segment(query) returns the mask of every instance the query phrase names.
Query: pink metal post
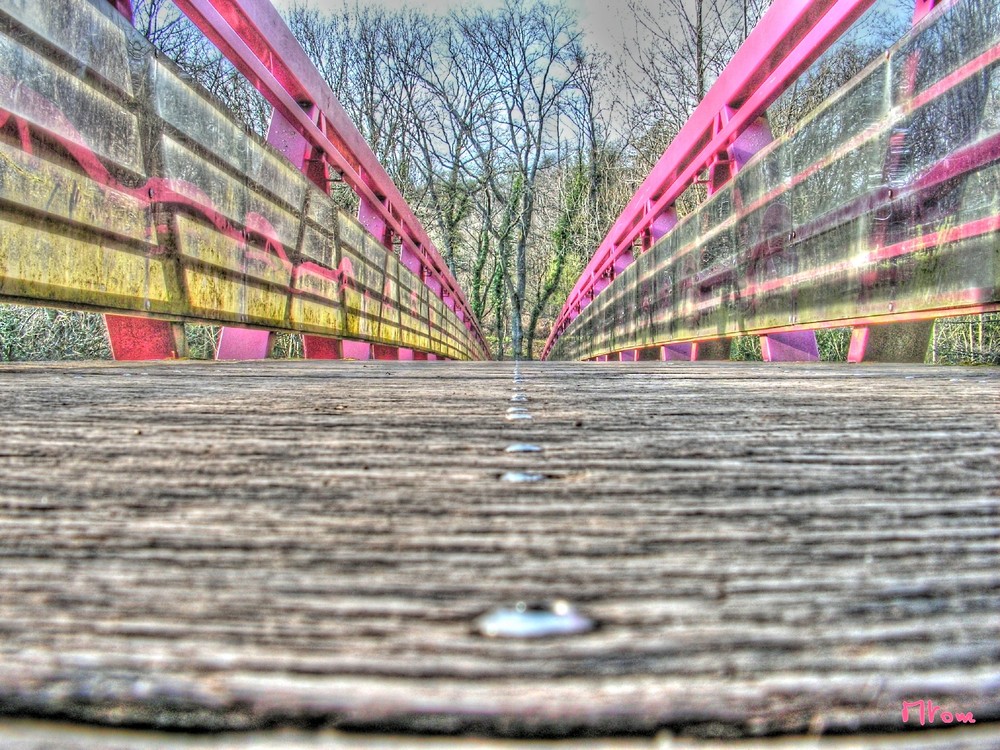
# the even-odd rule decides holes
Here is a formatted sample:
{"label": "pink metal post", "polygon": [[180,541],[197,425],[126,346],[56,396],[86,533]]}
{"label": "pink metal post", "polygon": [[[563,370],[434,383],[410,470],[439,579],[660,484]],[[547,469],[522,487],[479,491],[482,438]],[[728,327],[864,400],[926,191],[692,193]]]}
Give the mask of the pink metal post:
{"label": "pink metal post", "polygon": [[384,247],[392,251],[392,233],[384,214],[384,206],[382,200],[374,203],[361,196],[359,204],[357,215],[359,221],[374,238]]}
{"label": "pink metal post", "polygon": [[768,334],[760,337],[762,353],[762,357],[765,362],[774,362],[817,361],[819,357],[817,342],[815,332],[810,330]]}
{"label": "pink metal post", "polygon": [[339,339],[310,335],[303,335],[303,343],[304,355],[306,359],[328,360],[339,359],[343,358],[341,341]]}
{"label": "pink metal post", "polygon": [[343,340],[341,344],[343,359],[364,360],[372,359],[371,353],[372,345],[363,342],[347,340]]}
{"label": "pink metal post", "polygon": [[667,344],[662,347],[662,361],[695,361],[694,345],[690,343],[682,343],[680,344]]}
{"label": "pink metal post", "polygon": [[660,213],[650,223],[649,231],[653,245],[657,242],[671,230],[675,227],[678,222],[677,212],[675,208],[671,206]]}
{"label": "pink metal post", "polygon": [[171,359],[186,356],[184,340],[183,324],[173,324],[169,322],[144,318],[113,315],[104,315],[114,360],[125,361]]}
{"label": "pink metal post", "polygon": [[399,350],[397,347],[385,345],[376,344],[372,346],[372,354],[371,359],[378,360],[399,360]]}
{"label": "pink metal post", "polygon": [[868,326],[853,327],[847,358],[848,363],[861,363],[864,359],[868,342],[870,330]]}
{"label": "pink metal post", "polygon": [[224,327],[221,332],[216,353],[216,360],[255,360],[267,358],[271,344],[271,332],[264,330],[244,329],[232,327]]}
{"label": "pink metal post", "polygon": [[400,261],[404,266],[418,277],[422,279],[423,271],[423,266],[419,254],[406,244],[402,244],[400,248]]}

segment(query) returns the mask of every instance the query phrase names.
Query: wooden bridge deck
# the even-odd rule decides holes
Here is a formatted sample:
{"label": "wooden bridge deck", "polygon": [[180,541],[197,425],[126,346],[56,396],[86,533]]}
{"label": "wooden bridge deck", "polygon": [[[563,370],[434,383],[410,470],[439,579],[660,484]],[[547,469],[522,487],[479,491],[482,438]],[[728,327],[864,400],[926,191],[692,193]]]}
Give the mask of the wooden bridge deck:
{"label": "wooden bridge deck", "polygon": [[[512,383],[512,364],[352,362],[180,363],[7,365],[0,370],[0,710],[0,745],[13,748],[181,746],[146,736],[76,732],[23,720],[175,732],[294,731],[274,747],[296,747],[317,728],[412,735],[465,734],[499,737],[668,736],[688,739],[903,731],[901,701],[930,699],[948,711],[974,712],[977,726],[944,732],[947,746],[1000,746],[1000,642],[1000,372],[996,369],[713,363],[523,364],[523,384]],[[600,625],[593,633],[536,640],[487,639],[474,631],[475,618],[500,604],[567,598]],[[515,387],[528,395],[531,421],[505,418]],[[540,482],[502,481],[511,471],[543,474]],[[506,445],[537,443],[541,454],[509,454]]]}

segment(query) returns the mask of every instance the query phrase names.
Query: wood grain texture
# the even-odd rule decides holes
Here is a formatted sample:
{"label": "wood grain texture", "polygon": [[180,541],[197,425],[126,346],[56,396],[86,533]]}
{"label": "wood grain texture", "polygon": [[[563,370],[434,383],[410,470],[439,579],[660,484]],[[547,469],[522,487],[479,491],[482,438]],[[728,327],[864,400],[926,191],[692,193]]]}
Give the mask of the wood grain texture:
{"label": "wood grain texture", "polygon": [[711,740],[676,737],[664,731],[652,737],[575,738],[559,740],[511,739],[345,733],[335,730],[303,731],[281,730],[201,735],[87,727],[56,723],[0,720],[0,746],[7,750],[472,750],[480,748],[487,750],[983,750],[1000,746],[1000,728],[997,724],[972,726],[955,729],[875,735],[770,737],[753,739]]}
{"label": "wood grain texture", "polygon": [[[899,730],[901,701],[928,698],[952,711],[973,711],[979,724],[1000,718],[1000,370],[883,366],[793,366],[715,363],[523,364],[531,422],[508,422],[513,365],[381,362],[182,363],[7,365],[0,375],[0,714],[175,731],[261,730],[274,727],[530,737],[672,733],[681,737],[736,737]],[[535,641],[488,640],[474,633],[473,620],[496,605],[566,597],[601,625],[590,635]],[[542,472],[547,480],[534,485],[500,482],[504,471]],[[541,455],[507,455],[512,442],[538,443]]]}

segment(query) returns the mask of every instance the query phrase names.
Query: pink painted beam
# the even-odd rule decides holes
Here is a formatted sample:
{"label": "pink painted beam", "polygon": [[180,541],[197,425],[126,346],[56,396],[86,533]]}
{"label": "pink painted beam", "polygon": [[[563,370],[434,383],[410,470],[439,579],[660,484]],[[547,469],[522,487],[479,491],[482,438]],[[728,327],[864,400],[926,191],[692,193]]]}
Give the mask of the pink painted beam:
{"label": "pink painted beam", "polygon": [[[556,337],[564,330],[569,310],[590,293],[597,280],[613,267],[619,255],[629,250],[634,242],[718,156],[735,146],[744,132],[759,125],[758,119],[786,88],[867,10],[875,0],[776,0],[737,53],[642,184],[599,247],[569,296],[546,344],[543,357],[548,354]],[[736,150],[743,151],[762,135],[753,133]]]}
{"label": "pink painted beam", "polygon": [[121,361],[141,361],[171,359],[185,356],[183,339],[183,326],[166,321],[144,318],[107,314],[104,318],[114,359]]}

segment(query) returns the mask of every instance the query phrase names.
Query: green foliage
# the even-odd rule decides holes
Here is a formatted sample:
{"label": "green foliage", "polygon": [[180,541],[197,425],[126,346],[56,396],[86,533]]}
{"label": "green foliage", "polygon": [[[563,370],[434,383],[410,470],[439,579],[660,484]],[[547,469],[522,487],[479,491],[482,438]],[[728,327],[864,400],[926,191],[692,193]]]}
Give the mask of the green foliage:
{"label": "green foliage", "polygon": [[14,305],[0,305],[0,361],[33,361],[110,359],[111,353],[102,316],[98,314]]}
{"label": "green foliage", "polygon": [[582,219],[586,214],[586,204],[590,187],[587,170],[581,161],[570,177],[561,210],[551,235],[552,251],[537,300],[532,309],[527,332],[527,357],[532,358],[536,356],[535,335],[539,320],[551,298],[559,290],[570,253],[585,243],[585,228]]}
{"label": "green foliage", "polygon": [[190,359],[207,360],[214,359],[217,345],[221,330],[221,326],[211,326],[191,324],[185,324],[185,333],[188,345],[188,355]]}
{"label": "green foliage", "polygon": [[1000,313],[990,313],[982,315],[965,316],[936,320],[931,360],[939,364],[986,365],[1000,365]]}
{"label": "green foliage", "polygon": [[752,335],[736,337],[732,340],[730,352],[730,359],[736,361],[762,361],[761,345],[759,336]]}
{"label": "green foliage", "polygon": [[271,348],[270,357],[276,359],[300,359],[304,358],[304,349],[302,335],[293,333],[279,332],[274,334]]}
{"label": "green foliage", "polygon": [[844,362],[846,361],[851,339],[851,328],[834,328],[832,329],[822,329],[816,331],[817,344],[821,361]]}

